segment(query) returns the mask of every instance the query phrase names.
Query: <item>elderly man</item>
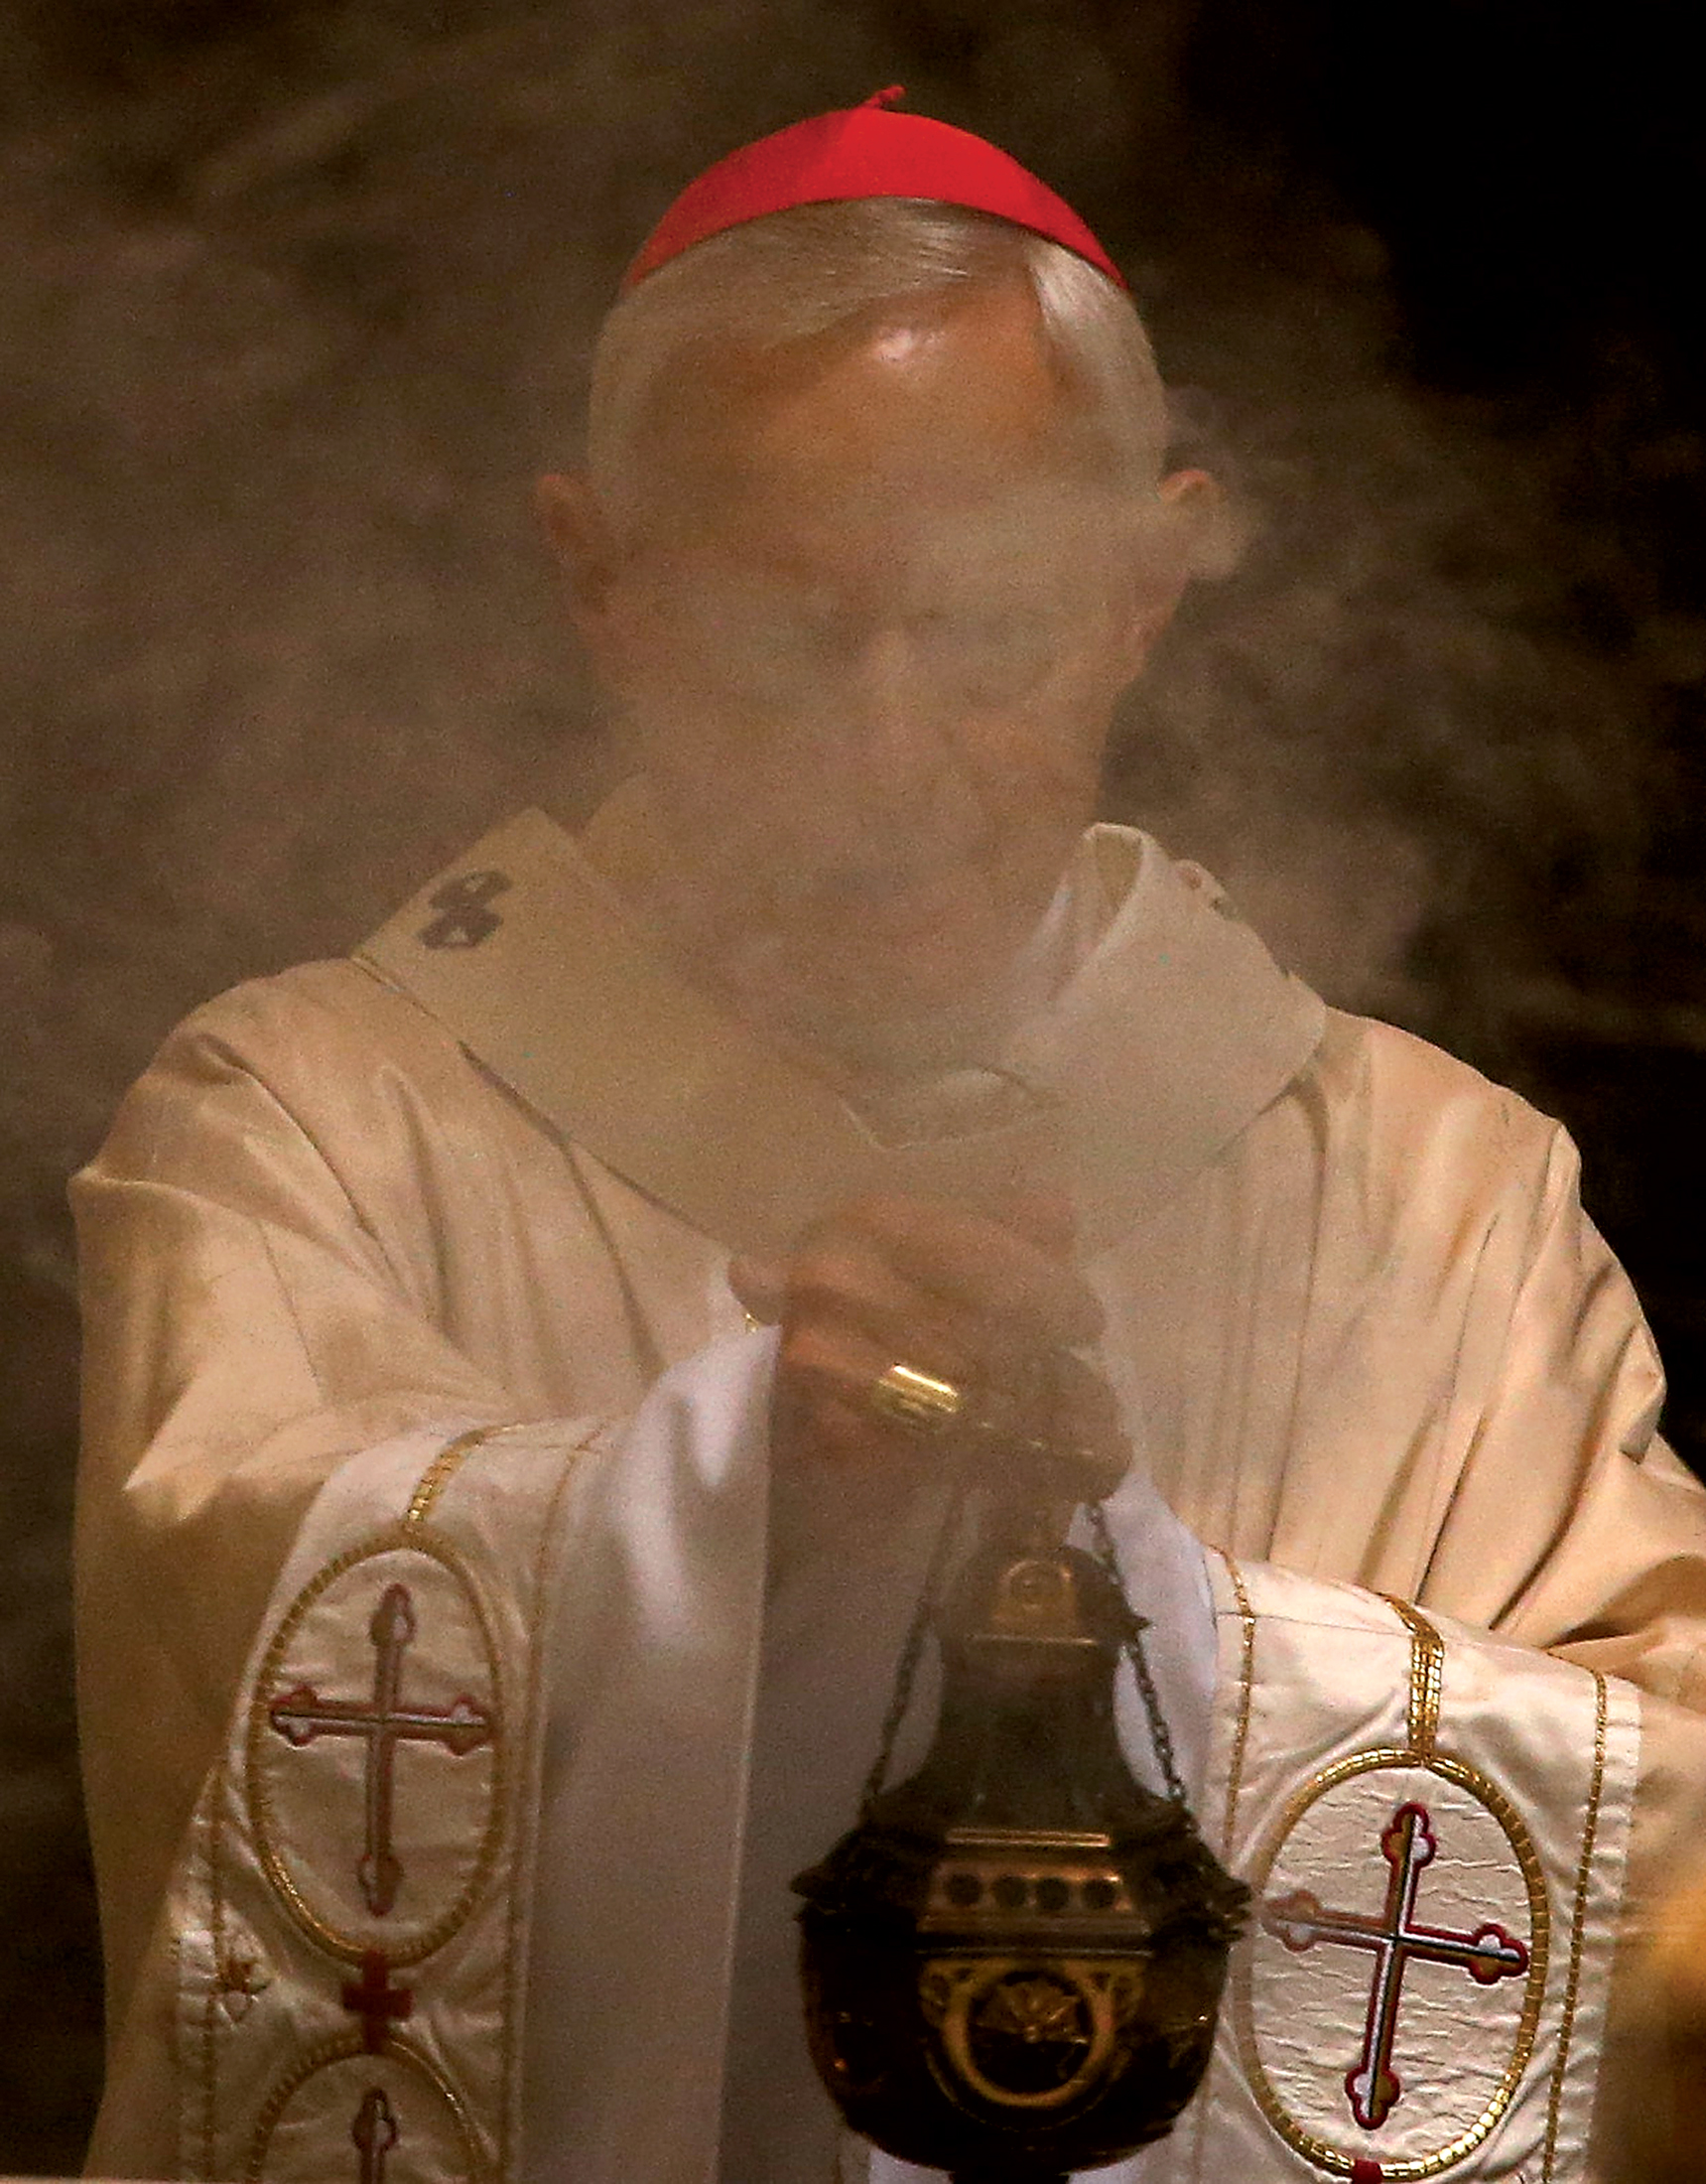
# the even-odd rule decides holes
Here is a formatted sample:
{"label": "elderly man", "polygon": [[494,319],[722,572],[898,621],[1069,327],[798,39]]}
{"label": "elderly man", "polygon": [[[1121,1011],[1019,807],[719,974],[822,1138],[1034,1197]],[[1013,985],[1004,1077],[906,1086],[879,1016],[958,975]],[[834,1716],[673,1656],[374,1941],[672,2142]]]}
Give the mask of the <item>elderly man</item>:
{"label": "elderly man", "polygon": [[[851,1824],[942,1498],[915,1407],[964,1408],[1076,1447],[1099,1482],[1204,1829],[1258,1892],[1211,2079],[1182,2127],[1121,2177],[1584,2177],[1615,1954],[1701,1804],[1706,1503],[1653,1433],[1662,1382],[1628,1283],[1580,1213],[1568,1141],[1520,1101],[1398,1031],[1332,1013],[1275,966],[1203,872],[1092,817],[1108,724],[1201,556],[1207,480],[1163,474],[1164,407],[1144,337],[1113,266],[1069,208],[989,145],[875,101],[737,152],[684,195],[642,253],[598,345],[585,477],[545,479],[540,502],[579,630],[616,707],[630,777],[578,842],[528,813],[439,878],[356,957],[248,986],[192,1017],[147,1073],[77,1191],[89,1288],[88,1432],[78,1545],[85,1745],[111,1992],[112,2062],[94,2159],[111,2172],[214,2177],[520,2175],[584,2184],[789,2184],[913,2172],[842,2137],[806,2058],[792,1982],[788,1878]],[[1130,1691],[1118,1724],[1139,1773],[1157,1764]]]}

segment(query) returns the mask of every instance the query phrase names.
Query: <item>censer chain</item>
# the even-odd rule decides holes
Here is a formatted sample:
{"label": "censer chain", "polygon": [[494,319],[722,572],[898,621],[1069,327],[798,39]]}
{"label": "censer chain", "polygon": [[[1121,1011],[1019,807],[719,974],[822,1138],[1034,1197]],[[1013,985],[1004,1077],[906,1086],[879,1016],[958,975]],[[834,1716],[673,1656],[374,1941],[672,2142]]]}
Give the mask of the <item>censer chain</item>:
{"label": "censer chain", "polygon": [[971,1451],[966,1451],[950,1473],[943,1512],[920,1592],[896,1670],[894,1686],[879,1734],[877,1754],[862,1789],[860,1805],[861,1817],[866,1819],[887,1781],[894,1747],[910,1706],[916,1676],[967,1496]]}
{"label": "censer chain", "polygon": [[1131,1608],[1123,1576],[1102,1501],[1086,1504],[1088,1521],[1096,1557],[1106,1570],[1126,1610],[1126,1626],[1122,1635],[1123,1648],[1130,1663],[1147,1721],[1153,1750],[1170,1800],[1180,1805],[1186,1805],[1186,1793],[1178,1771],[1172,1736],[1161,1707],[1142,1635],[1149,1621]]}
{"label": "censer chain", "polygon": [[[860,1811],[866,1816],[886,1785],[898,1736],[910,1707],[919,1665],[967,1496],[969,1464],[964,1458],[951,1476],[926,1574],[901,1653],[888,1706],[879,1733],[877,1753],[861,1792]],[[1084,1504],[1095,1554],[1126,1609],[1120,1644],[1130,1664],[1147,1722],[1153,1751],[1170,1800],[1182,1806],[1187,1802],[1169,1726],[1163,1712],[1143,1639],[1148,1620],[1130,1607],[1122,1571],[1102,1501]]]}

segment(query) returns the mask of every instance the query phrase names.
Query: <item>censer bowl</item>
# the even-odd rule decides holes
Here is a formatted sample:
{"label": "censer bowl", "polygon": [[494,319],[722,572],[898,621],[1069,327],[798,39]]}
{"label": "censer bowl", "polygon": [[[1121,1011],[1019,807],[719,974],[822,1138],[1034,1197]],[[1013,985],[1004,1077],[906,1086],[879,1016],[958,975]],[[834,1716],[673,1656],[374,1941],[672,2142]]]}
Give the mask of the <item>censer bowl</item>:
{"label": "censer bowl", "polygon": [[1117,1742],[1114,1678],[1134,1621],[1114,1578],[1080,1550],[997,1547],[975,1557],[938,1626],[945,1674],[934,1747],[916,1775],[877,1796],[823,1862],[797,1879],[808,2032],[819,2074],[849,2124],[890,2154],[973,2184],[1044,2184],[1120,2160],[1168,2131],[1200,2082],[1209,2060],[1229,1955],[1248,1895],[1206,1846],[1181,1796],[1158,1796],[1133,1778]]}

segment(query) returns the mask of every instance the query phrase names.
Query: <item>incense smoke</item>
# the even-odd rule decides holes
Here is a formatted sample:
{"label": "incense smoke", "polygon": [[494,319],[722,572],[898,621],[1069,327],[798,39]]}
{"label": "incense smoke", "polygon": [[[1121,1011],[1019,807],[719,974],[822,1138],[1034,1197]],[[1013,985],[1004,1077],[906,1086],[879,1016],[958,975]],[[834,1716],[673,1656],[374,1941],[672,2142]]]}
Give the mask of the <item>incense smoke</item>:
{"label": "incense smoke", "polygon": [[1214,868],[1280,953],[1327,990],[1472,1046],[1515,1007],[1561,1007],[1560,956],[1629,921],[1649,782],[1640,727],[1653,687],[1700,674],[1698,629],[1653,618],[1651,641],[1617,663],[1574,633],[1583,590],[1625,583],[1616,543],[1572,515],[1580,435],[1497,430],[1490,414],[1417,391],[1392,364],[1392,307],[1378,244],[1329,205],[1287,197],[1282,174],[1221,171],[1213,142],[1185,127],[1178,55],[1194,10],[1171,0],[1122,30],[1095,11],[991,5],[957,47],[948,5],[922,11],[820,0],[731,0],[716,9],[598,0],[543,11],[518,0],[158,11],[114,1],[69,15],[20,7],[0,23],[0,588],[7,627],[9,733],[0,770],[3,1237],[18,1398],[6,1483],[5,1871],[72,1930],[40,1946],[83,1984],[54,2002],[32,1944],[14,1950],[12,2022],[63,2026],[53,2057],[23,2047],[0,2112],[21,2118],[13,2166],[70,2167],[93,2065],[86,1913],[78,1911],[63,1603],[69,1414],[64,1182],[158,1040],[191,1005],[238,979],[349,945],[463,841],[526,800],[583,814],[606,777],[591,693],[571,655],[526,500],[530,474],[573,453],[575,397],[594,328],[627,253],[684,179],[733,144],[904,74],[916,106],[998,136],[1073,198],[1130,267],[1178,409],[1180,453],[1226,478],[1246,542],[1236,570],[1192,599],[1125,720],[1109,804]]}

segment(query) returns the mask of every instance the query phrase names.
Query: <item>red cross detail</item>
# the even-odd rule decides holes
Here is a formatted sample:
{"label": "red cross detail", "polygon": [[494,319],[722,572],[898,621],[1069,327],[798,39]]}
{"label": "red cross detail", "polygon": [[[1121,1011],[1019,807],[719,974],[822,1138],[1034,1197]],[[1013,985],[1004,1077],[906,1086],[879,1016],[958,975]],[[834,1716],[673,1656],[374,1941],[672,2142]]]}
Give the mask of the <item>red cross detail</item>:
{"label": "red cross detail", "polygon": [[389,2024],[412,2015],[413,1993],[409,1987],[391,1987],[388,1962],[381,1953],[369,1952],[362,1957],[360,1981],[345,1983],[341,1990],[342,2008],[363,2018],[364,2046],[369,2053],[383,2050]]}
{"label": "red cross detail", "polygon": [[366,1744],[365,1794],[366,1820],[365,1848],[356,1868],[364,1899],[375,1917],[392,1910],[403,1871],[392,1842],[395,1752],[400,1741],[436,1743],[459,1758],[491,1741],[494,1725],[490,1714],[467,1696],[459,1697],[444,1713],[403,1705],[400,1692],[404,1653],[418,1630],[409,1587],[395,1582],[387,1587],[368,1626],[377,1656],[371,1702],[323,1700],[312,1686],[299,1686],[270,1705],[268,1717],[273,1728],[298,1748],[323,1735],[362,1737]]}
{"label": "red cross detail", "polygon": [[1403,1979],[1411,1961],[1456,1965],[1483,1986],[1526,1973],[1530,1961],[1526,1947],[1493,1922],[1466,1933],[1420,1925],[1415,1919],[1415,1899],[1422,1870],[1435,1856],[1438,1845],[1427,1809],[1417,1802],[1398,1806],[1379,1843],[1389,1869],[1384,1905],[1378,1918],[1325,1909],[1313,1893],[1301,1889],[1262,1906],[1263,1928],[1294,1952],[1305,1952],[1317,1943],[1366,1950],[1376,1959],[1362,2053],[1343,2081],[1353,2114],[1363,2129],[1380,2128],[1401,2097],[1401,2082],[1391,2064]]}
{"label": "red cross detail", "polygon": [[350,2130],[350,2136],[359,2153],[359,2184],[382,2184],[386,2157],[400,2138],[400,2130],[386,2094],[377,2086],[364,2092]]}

